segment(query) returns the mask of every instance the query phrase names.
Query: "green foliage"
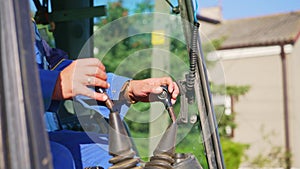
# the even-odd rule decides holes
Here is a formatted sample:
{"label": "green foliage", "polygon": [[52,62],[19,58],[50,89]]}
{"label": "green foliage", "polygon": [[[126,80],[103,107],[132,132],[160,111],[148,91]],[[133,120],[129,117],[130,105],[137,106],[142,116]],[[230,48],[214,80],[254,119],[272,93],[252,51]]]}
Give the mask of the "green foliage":
{"label": "green foliage", "polygon": [[237,99],[239,98],[237,97],[244,95],[249,91],[251,87],[248,85],[227,85],[229,86],[221,85],[217,85],[212,82],[211,81],[210,86],[212,94],[225,95],[232,96]]}
{"label": "green foliage", "polygon": [[[151,48],[151,34],[147,33],[139,35],[128,37],[124,39],[118,39],[121,37],[128,34],[130,30],[130,24],[131,26],[130,20],[119,20],[118,22],[114,22],[113,21],[120,18],[128,15],[128,9],[123,7],[122,1],[112,2],[108,3],[107,17],[100,19],[98,27],[107,26],[104,31],[106,36],[100,38],[95,40],[95,46],[105,46],[106,43],[112,41],[117,41],[118,43],[113,46],[105,55],[105,57],[101,59],[105,66],[108,72],[114,72],[127,57],[133,54],[138,51]],[[134,61],[126,62],[126,66],[122,67],[122,75],[127,75],[132,73],[130,72],[135,72],[136,64],[136,60]],[[144,64],[151,64],[151,52],[146,52],[141,59]],[[137,75],[137,79],[141,78],[150,77],[150,70],[144,70]],[[142,6],[144,4],[137,4],[140,11],[146,10],[150,10],[151,5]],[[113,24],[107,24],[112,22],[115,23]],[[96,57],[101,58],[97,54]]]}
{"label": "green foliage", "polygon": [[210,82],[210,89],[212,94],[219,95],[226,95],[227,91],[226,93],[226,86],[224,85],[217,85],[212,82]]}
{"label": "green foliage", "polygon": [[[170,51],[176,55],[177,56],[181,58],[184,62],[188,64],[189,62],[189,58],[187,46],[186,44],[176,39],[171,39],[170,44]],[[208,68],[215,66],[216,61],[212,61],[207,59],[208,54],[215,51],[217,47],[218,49],[223,41],[223,39],[216,39],[218,40],[213,40],[209,43],[206,43],[202,44],[203,54],[204,54],[205,62]],[[172,32],[173,36],[176,37],[180,37],[179,33],[183,33],[175,30],[174,31],[176,32]]]}
{"label": "green foliage", "polygon": [[[137,103],[131,106],[131,107],[127,114],[127,118],[125,118],[126,123],[130,126],[130,130],[135,132],[136,133],[149,133],[149,122],[148,124],[149,118],[149,114],[150,104],[148,103],[143,103],[139,102]],[[136,115],[139,114],[138,116]]]}
{"label": "green foliage", "polygon": [[249,149],[249,145],[245,144],[241,144],[241,143],[234,142],[229,139],[222,138],[221,140],[222,148],[224,156],[224,160],[226,167],[226,168],[231,169],[238,169],[242,161],[242,157],[244,156],[244,152],[248,147]]}
{"label": "green foliage", "polygon": [[[123,39],[112,47],[102,60],[105,65],[108,72],[115,72],[118,68],[122,68],[122,75],[132,74],[130,73],[135,71],[137,61],[128,61],[124,67],[122,67],[122,62],[130,56],[144,49],[148,49],[152,47],[151,42],[151,34],[142,34]],[[125,119],[130,128],[133,137],[148,137],[147,133],[149,133],[149,125],[147,121],[149,118],[149,104],[139,103],[132,106],[131,107]],[[176,151],[182,153],[186,152],[193,153],[201,163],[204,168],[208,168],[203,148],[202,143],[199,125],[197,123],[185,138],[180,142],[176,148]],[[245,145],[238,143],[234,143],[227,139],[222,139],[225,161],[227,168],[233,169],[240,164],[242,155],[246,147]],[[107,17],[100,19],[98,26],[107,26],[107,24],[117,19],[128,15],[128,9],[124,8],[121,1],[111,2],[108,4]],[[131,22],[124,22],[120,21],[119,26],[114,25],[106,34],[107,39],[95,40],[95,44],[101,45],[101,43],[105,43],[124,34],[127,34],[130,29]],[[176,39],[170,39],[170,51],[181,59],[187,66],[189,62],[189,58],[186,44]],[[246,93],[250,88],[245,86],[243,87],[233,86],[224,88],[224,86],[213,86],[213,92],[218,93],[226,90],[226,93],[237,97]],[[212,41],[212,44],[204,44],[203,48],[206,59],[208,53],[209,53],[220,47],[224,38],[222,39]],[[153,10],[153,5],[148,1],[143,1],[136,6],[135,13],[148,12]],[[226,118],[222,118],[220,132],[222,136],[225,131],[225,126],[231,125],[229,126],[236,127],[233,121],[234,117],[227,116]],[[151,69],[144,69],[136,73],[133,78],[138,79],[142,79],[150,77]],[[151,64],[151,51],[145,51],[139,61],[138,64]],[[147,142],[137,145],[141,154],[147,154],[148,143]],[[178,70],[180,69],[172,71],[172,75],[180,76],[184,70]],[[214,66],[215,62],[206,60],[207,67]],[[175,112],[179,112],[180,107],[178,103],[175,106]],[[175,65],[171,65],[171,67],[179,67]],[[173,35],[178,32],[172,31]],[[139,116],[136,115],[138,112]],[[176,35],[172,37],[177,37]]]}
{"label": "green foliage", "polygon": [[[149,145],[149,142],[147,141],[139,141],[139,144],[135,144],[136,148],[138,152],[138,156],[140,157],[143,162],[145,162],[149,161],[148,155],[149,155],[148,149]],[[136,139],[143,138],[149,138],[149,137],[148,133],[141,132],[131,131],[131,135],[133,136],[134,143],[136,143]]]}
{"label": "green foliage", "polygon": [[107,7],[108,5],[107,13],[107,17],[102,20],[100,24],[100,26],[102,26],[115,20],[128,15],[128,9],[123,7],[122,2],[121,0],[114,2],[108,2]]}
{"label": "green foliage", "polygon": [[[220,134],[223,153],[224,155],[224,161],[227,168],[234,169],[238,169],[244,155],[244,151],[249,147],[249,145],[241,143],[234,142],[230,140],[230,136],[226,133],[226,127],[230,127],[233,131],[237,126],[234,120],[235,118],[236,112],[231,112],[231,114],[223,114],[218,124],[219,134]],[[233,100],[238,100],[238,97],[245,94],[250,90],[250,86],[244,85],[246,86],[226,86],[225,90],[224,91],[224,86],[221,86],[211,85],[215,87],[212,88],[215,94],[218,93],[223,95],[225,94],[231,97],[233,103],[235,101]],[[215,106],[215,107],[216,112],[220,112],[225,110],[224,106]]]}
{"label": "green foliage", "polygon": [[214,108],[216,113],[222,113],[220,121],[218,123],[218,129],[220,137],[224,138],[228,138],[229,137],[226,131],[226,127],[230,127],[231,129],[235,129],[237,125],[236,124],[234,121],[234,118],[235,114],[233,113],[229,115],[223,114],[224,110],[224,106],[215,106]]}
{"label": "green foliage", "polygon": [[[249,148],[248,144],[239,143],[231,141],[230,138],[231,136],[227,134],[226,129],[228,127],[230,127],[233,131],[237,126],[234,120],[237,113],[235,112],[231,112],[231,114],[224,114],[225,107],[223,106],[215,106],[214,108],[216,113],[220,116],[221,116],[220,120],[218,124],[219,136],[220,134],[221,140],[222,148],[224,156],[224,160],[226,167],[227,168],[234,169],[238,169],[240,164],[242,161],[243,157],[245,157],[244,153],[247,148]],[[214,95],[226,95],[230,97],[232,102],[238,101],[239,96],[245,95],[250,89],[249,85],[238,86],[234,85],[227,85],[229,86],[221,85],[215,85],[214,83],[210,83],[211,90]],[[220,45],[219,41],[215,41],[216,46]],[[234,108],[230,109],[234,111]],[[234,106],[234,104],[231,105]]]}
{"label": "green foliage", "polygon": [[280,146],[276,146],[272,145],[271,149],[265,154],[261,153],[261,152],[252,159],[250,161],[250,165],[253,167],[257,168],[272,167],[279,167],[286,168],[286,160],[287,158],[291,158],[293,156],[289,153],[285,153],[284,148]]}
{"label": "green foliage", "polygon": [[206,64],[208,68],[209,70],[209,68],[213,68],[216,64],[217,61],[209,60],[208,57],[209,53],[211,53],[215,51],[216,51],[216,49],[220,48],[222,43],[225,39],[226,38],[222,38],[218,39],[215,39],[213,40],[209,43],[204,43],[202,46],[203,52],[205,59]]}
{"label": "green foliage", "polygon": [[266,150],[258,150],[259,153],[254,158],[250,159],[248,159],[249,164],[254,167],[256,168],[273,167],[278,167],[287,168],[286,164],[286,160],[289,159],[291,159],[292,155],[291,153],[287,152],[285,152],[285,149],[281,146],[275,145],[273,141],[274,138],[278,138],[276,136],[276,131],[266,132],[264,126],[261,126],[261,129],[260,129],[263,141],[263,144],[269,145],[270,148]]}
{"label": "green foliage", "polygon": [[135,13],[137,13],[152,12],[154,7],[154,6],[151,2],[151,0],[145,0],[137,4],[135,10],[134,9]]}
{"label": "green foliage", "polygon": [[[145,51],[141,54],[135,53],[144,49],[147,49],[151,47],[150,40],[150,35],[137,35],[125,39],[121,41],[110,49],[110,50],[105,56],[102,60],[102,61],[106,66],[106,70],[109,72],[115,72],[117,68],[121,70],[122,70],[122,75],[126,75],[133,78],[137,79],[142,78],[149,78],[150,76],[150,70],[148,70],[142,69],[142,72],[138,72],[136,71],[141,71],[139,66],[135,65],[138,63],[141,65],[147,65],[151,64],[151,51]],[[141,60],[129,60],[132,59],[127,57],[132,55],[136,55],[134,59],[138,58]],[[138,74],[136,78],[131,76],[133,72]],[[124,65],[120,64],[124,61],[126,61],[126,65]]]}
{"label": "green foliage", "polygon": [[[225,95],[230,96],[233,102],[238,101],[238,97],[242,95],[244,95],[250,90],[250,86],[249,85],[239,86],[230,85],[225,87],[225,85],[216,85],[213,83],[210,84],[210,85],[212,93],[216,95]],[[219,133],[221,137],[228,137],[227,133],[226,132],[226,127],[230,127],[231,129],[235,129],[237,126],[235,122],[234,121],[236,113],[237,112],[233,112],[230,114],[224,114],[225,107],[220,105],[214,107],[216,114],[221,117],[219,122],[218,125]]]}
{"label": "green foliage", "polygon": [[226,89],[226,94],[229,96],[233,96],[237,101],[239,96],[244,95],[250,90],[250,86],[248,85],[239,86],[229,85],[231,86],[227,86]]}
{"label": "green foliage", "polygon": [[220,48],[222,44],[226,39],[226,37],[220,37],[222,38],[212,40],[212,42],[211,42],[214,48],[213,50],[216,50]]}
{"label": "green foliage", "polygon": [[[151,51],[143,51],[144,49],[148,49],[152,47],[151,42],[151,34],[144,33],[146,34],[131,36],[121,40],[110,49],[103,59],[101,59],[103,63],[106,67],[107,72],[114,72],[118,69],[122,70],[121,75],[129,75],[129,77],[136,79],[143,79],[151,77],[151,69],[145,69],[139,70],[139,65],[147,65],[151,64]],[[126,17],[129,10],[123,6],[122,1],[115,2],[109,2],[107,10],[107,17],[101,18],[97,26],[100,27],[107,26],[105,34],[106,36],[99,39],[95,39],[95,46],[105,46],[105,43],[118,39],[121,35],[127,35],[131,28],[130,27],[131,23],[124,20],[120,20],[112,25],[108,24],[122,17]],[[150,105],[147,103],[138,103],[133,105],[132,105],[126,116],[125,120],[129,127],[132,135],[135,138],[141,138],[139,137],[147,138],[149,131],[149,124],[147,123],[149,118],[149,111]],[[152,11],[153,5],[148,1],[142,2],[137,4],[135,11],[139,13]],[[149,143],[145,142],[141,144],[137,145],[139,150],[141,154],[146,155],[147,151],[148,144]],[[134,55],[136,54],[135,58],[139,57],[139,60],[130,60],[129,56]],[[122,62],[126,60],[126,64],[122,65]],[[141,54],[136,53],[140,51],[144,52]],[[131,76],[133,71],[135,76]],[[95,56],[100,58],[98,55]],[[145,19],[140,19],[143,21]]]}
{"label": "green foliage", "polygon": [[[208,169],[208,166],[205,155],[204,154],[205,151],[204,150],[203,141],[201,137],[200,131],[198,127],[199,124],[198,123],[194,125],[194,126],[189,133],[180,143],[176,145],[176,152],[179,153],[192,153],[197,159],[203,168],[204,169]],[[200,145],[202,146],[199,146]]]}

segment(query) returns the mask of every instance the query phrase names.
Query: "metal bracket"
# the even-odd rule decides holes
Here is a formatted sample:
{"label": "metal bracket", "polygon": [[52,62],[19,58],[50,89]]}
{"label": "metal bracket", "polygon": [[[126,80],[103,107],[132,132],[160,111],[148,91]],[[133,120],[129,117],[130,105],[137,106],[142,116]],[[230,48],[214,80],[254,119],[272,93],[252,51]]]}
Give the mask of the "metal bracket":
{"label": "metal bracket", "polygon": [[71,21],[80,19],[84,19],[99,16],[105,16],[106,14],[106,6],[102,6],[88,7],[84,8],[67,10],[55,11],[49,14],[49,20],[56,22],[60,22]]}
{"label": "metal bracket", "polygon": [[179,93],[181,93],[180,100],[180,112],[178,116],[177,121],[180,125],[180,123],[187,124],[188,122],[188,99],[186,93],[186,82],[184,81],[178,81],[178,83],[177,83],[179,87],[181,92]]}

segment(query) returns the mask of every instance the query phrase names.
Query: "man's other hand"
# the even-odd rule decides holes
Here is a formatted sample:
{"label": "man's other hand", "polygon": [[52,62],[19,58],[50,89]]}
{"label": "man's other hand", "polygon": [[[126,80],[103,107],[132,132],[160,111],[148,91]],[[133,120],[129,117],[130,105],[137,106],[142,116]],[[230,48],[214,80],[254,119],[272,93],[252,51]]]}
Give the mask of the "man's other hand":
{"label": "man's other hand", "polygon": [[99,59],[95,58],[88,58],[84,59],[79,59],[74,61],[67,67],[61,71],[60,76],[57,80],[54,93],[52,98],[55,100],[71,99],[77,95],[82,95],[87,96],[93,99],[101,101],[105,101],[107,99],[106,95],[94,91],[87,87],[92,86],[97,86],[103,88],[107,88],[110,86],[107,82],[107,75],[105,69],[105,67]]}

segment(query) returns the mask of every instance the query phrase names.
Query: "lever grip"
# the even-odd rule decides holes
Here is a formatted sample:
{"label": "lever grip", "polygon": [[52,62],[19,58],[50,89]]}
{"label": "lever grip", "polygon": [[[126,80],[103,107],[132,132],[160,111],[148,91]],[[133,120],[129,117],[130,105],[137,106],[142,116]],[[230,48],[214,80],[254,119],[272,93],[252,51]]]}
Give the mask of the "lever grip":
{"label": "lever grip", "polygon": [[167,108],[172,107],[171,99],[171,95],[168,91],[168,87],[166,86],[161,86],[163,90],[164,91],[157,96],[160,101],[165,105],[166,109],[169,109]]}
{"label": "lever grip", "polygon": [[114,105],[112,101],[108,96],[105,90],[106,89],[103,89],[99,87],[95,87],[95,91],[99,93],[101,93],[107,95],[108,99],[105,101],[106,107],[111,111],[109,112],[113,112],[113,107]]}
{"label": "lever grip", "polygon": [[168,90],[168,87],[166,86],[161,86],[163,90],[164,91],[157,96],[160,101],[165,105],[166,110],[167,110],[172,121],[172,122],[176,122],[176,117],[174,112],[172,103],[171,102],[171,95]]}

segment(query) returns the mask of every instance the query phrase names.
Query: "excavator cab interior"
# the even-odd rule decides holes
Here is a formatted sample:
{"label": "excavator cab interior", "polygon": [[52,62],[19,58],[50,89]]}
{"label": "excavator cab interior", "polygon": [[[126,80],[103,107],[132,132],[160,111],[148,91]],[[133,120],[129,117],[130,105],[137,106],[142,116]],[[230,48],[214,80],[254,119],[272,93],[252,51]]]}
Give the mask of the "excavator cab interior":
{"label": "excavator cab interior", "polygon": [[[189,168],[204,169],[224,169],[223,156],[218,133],[217,121],[219,114],[215,113],[210,87],[211,79],[205,57],[206,53],[202,48],[205,40],[200,33],[201,23],[209,21],[197,14],[198,1],[187,0],[169,1],[116,1],[108,2],[93,0],[12,0],[7,2],[1,1],[0,13],[1,31],[1,37],[0,104],[1,111],[0,118],[1,123],[0,136],[0,168],[18,168],[53,169],[46,130],[60,130],[64,129],[109,135],[109,151],[116,152],[112,164],[112,168],[158,168],[185,169]],[[41,36],[53,47],[59,48],[67,52],[70,60],[91,57],[98,57],[107,67],[107,71],[134,79],[140,79],[167,75],[172,77],[180,87],[180,95],[175,105],[170,104],[169,95],[167,90],[157,96],[161,101],[152,103],[137,103],[131,106],[124,118],[112,110],[108,118],[103,117],[97,110],[85,106],[72,100],[62,101],[58,112],[44,113],[38,77],[37,68],[32,68],[35,63],[33,58],[34,54],[31,32],[30,18],[34,18],[38,26]],[[52,125],[48,120],[54,116],[59,125]],[[127,155],[127,150],[129,154],[133,151],[135,155]],[[125,134],[125,139],[118,132]],[[39,116],[33,116],[34,112]]]}

